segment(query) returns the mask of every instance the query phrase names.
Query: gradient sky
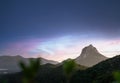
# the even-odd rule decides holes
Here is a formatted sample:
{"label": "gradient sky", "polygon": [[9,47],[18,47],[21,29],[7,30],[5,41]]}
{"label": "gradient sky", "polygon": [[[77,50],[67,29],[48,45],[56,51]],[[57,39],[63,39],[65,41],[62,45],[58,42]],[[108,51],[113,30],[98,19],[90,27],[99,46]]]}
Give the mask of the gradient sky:
{"label": "gradient sky", "polygon": [[21,55],[25,57],[45,57],[43,58],[59,61],[61,61],[69,57],[72,58],[78,57],[81,52],[81,49],[86,46],[90,44],[93,44],[100,52],[101,53],[109,57],[119,54],[120,54],[120,5],[120,0],[0,0],[0,51],[0,55]]}

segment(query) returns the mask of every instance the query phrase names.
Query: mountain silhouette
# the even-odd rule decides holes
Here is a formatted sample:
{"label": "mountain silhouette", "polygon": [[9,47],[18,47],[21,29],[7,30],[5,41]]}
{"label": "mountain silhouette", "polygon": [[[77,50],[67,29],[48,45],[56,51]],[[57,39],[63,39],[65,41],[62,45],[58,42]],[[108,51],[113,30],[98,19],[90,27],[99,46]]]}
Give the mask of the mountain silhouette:
{"label": "mountain silhouette", "polygon": [[74,60],[79,64],[89,67],[90,67],[108,58],[98,52],[98,50],[92,45],[90,45],[82,49],[82,51],[79,57],[78,57]]}
{"label": "mountain silhouette", "polygon": [[[120,60],[120,55],[119,55],[117,56],[116,56],[112,58],[110,58],[101,62],[97,64],[92,67],[88,68],[85,68],[83,71],[83,65],[82,67],[82,71],[81,69],[81,65],[79,69],[79,70],[75,72],[71,79],[71,82],[69,83],[113,83],[113,81],[115,81],[113,76],[113,72],[120,70],[120,64],[119,66]],[[62,65],[58,65],[44,64],[46,65],[42,65],[37,77],[36,78],[37,83],[66,83],[64,74],[63,73]],[[8,82],[9,83],[21,83],[22,76],[22,72],[18,73],[10,74],[6,74],[6,75],[1,77],[0,79],[0,83],[2,83],[3,80],[7,80]],[[116,81],[115,83],[117,83]]]}

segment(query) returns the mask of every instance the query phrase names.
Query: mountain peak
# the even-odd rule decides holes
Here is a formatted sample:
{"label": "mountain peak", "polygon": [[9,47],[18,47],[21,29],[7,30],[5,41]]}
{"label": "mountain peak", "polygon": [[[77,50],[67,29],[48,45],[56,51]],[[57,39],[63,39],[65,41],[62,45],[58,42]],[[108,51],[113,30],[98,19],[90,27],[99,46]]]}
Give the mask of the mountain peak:
{"label": "mountain peak", "polygon": [[91,48],[95,47],[91,44],[88,46],[87,47]]}
{"label": "mountain peak", "polygon": [[91,44],[90,45],[85,47],[86,48],[83,48],[81,53],[79,57],[76,58],[76,62],[82,65],[87,66],[92,66],[103,60],[104,60],[108,57],[106,57],[99,53],[97,49]]}
{"label": "mountain peak", "polygon": [[87,46],[84,48],[83,49],[81,54],[91,53],[95,52],[93,53],[99,53],[97,49],[91,44],[88,46]]}

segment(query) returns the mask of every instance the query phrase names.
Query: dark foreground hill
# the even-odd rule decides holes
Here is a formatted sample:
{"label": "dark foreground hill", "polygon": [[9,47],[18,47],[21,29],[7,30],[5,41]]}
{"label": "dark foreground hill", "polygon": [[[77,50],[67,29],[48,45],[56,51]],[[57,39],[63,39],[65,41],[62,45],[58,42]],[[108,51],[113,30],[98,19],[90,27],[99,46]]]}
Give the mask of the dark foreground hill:
{"label": "dark foreground hill", "polygon": [[[82,70],[80,69],[72,76],[71,81],[70,83],[113,83],[114,79],[113,78],[113,72],[119,70],[120,70],[120,55],[115,57],[114,57],[101,62],[92,67],[85,70]],[[45,64],[47,65],[43,65],[40,70],[35,80],[37,81],[34,83],[66,83],[65,77],[63,73],[62,66],[63,65],[57,66],[49,64]],[[5,83],[21,83],[22,73],[15,73],[17,74],[12,74],[6,75],[1,77],[0,82],[1,83],[3,82],[1,81],[9,81]]]}
{"label": "dark foreground hill", "polygon": [[87,70],[81,72],[81,71],[76,72],[76,74],[75,74],[73,79],[72,77],[72,82],[70,83],[113,83],[114,79],[113,80],[114,76],[113,78],[113,72],[118,71],[120,71],[120,55],[118,56],[116,56],[114,57],[101,62],[92,67],[87,69]]}
{"label": "dark foreground hill", "polygon": [[[44,64],[46,65],[42,65],[39,71],[35,80],[37,81],[34,83],[66,83],[65,77],[63,72],[63,68],[62,65],[58,65],[48,64]],[[5,83],[22,83],[22,80],[21,82],[23,75],[23,73],[21,72],[12,74],[7,74],[5,75],[0,77],[0,83],[5,82],[3,81],[8,81]],[[86,69],[86,67],[78,65],[79,69],[82,70]]]}

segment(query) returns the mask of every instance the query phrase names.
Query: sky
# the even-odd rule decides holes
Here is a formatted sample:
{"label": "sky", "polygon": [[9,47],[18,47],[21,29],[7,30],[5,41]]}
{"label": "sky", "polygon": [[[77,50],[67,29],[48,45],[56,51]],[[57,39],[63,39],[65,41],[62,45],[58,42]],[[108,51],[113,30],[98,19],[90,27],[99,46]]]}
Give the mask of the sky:
{"label": "sky", "polygon": [[120,5],[120,0],[0,0],[0,52],[0,56],[5,55],[12,55],[10,56],[20,55],[24,57],[41,57],[52,60],[59,61],[66,60],[64,59],[70,58],[74,58],[80,55],[82,48],[91,44],[97,48],[100,53],[108,57],[111,57],[120,54]]}

